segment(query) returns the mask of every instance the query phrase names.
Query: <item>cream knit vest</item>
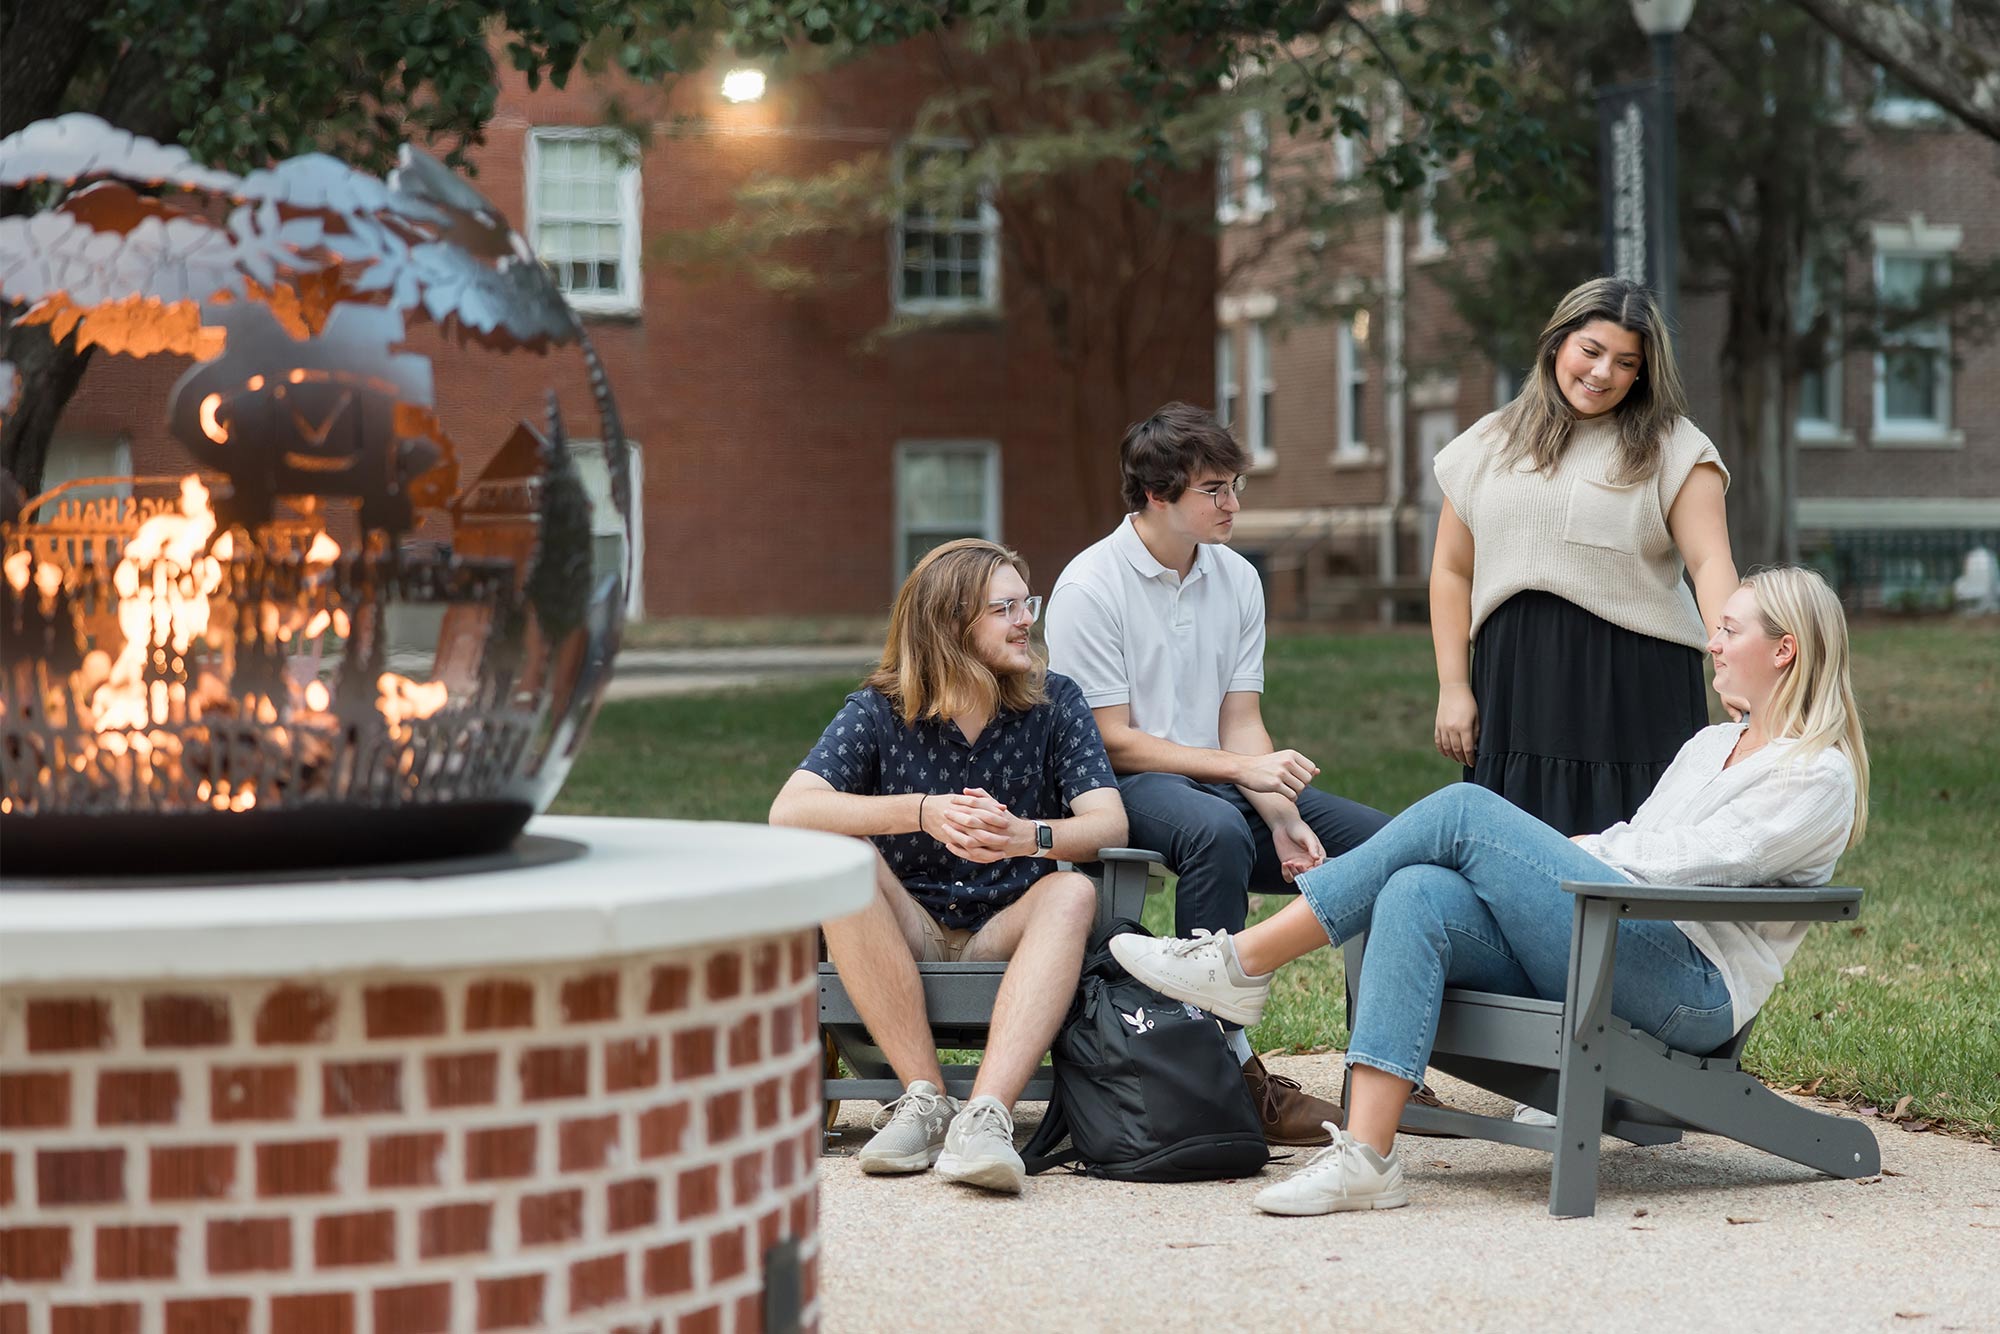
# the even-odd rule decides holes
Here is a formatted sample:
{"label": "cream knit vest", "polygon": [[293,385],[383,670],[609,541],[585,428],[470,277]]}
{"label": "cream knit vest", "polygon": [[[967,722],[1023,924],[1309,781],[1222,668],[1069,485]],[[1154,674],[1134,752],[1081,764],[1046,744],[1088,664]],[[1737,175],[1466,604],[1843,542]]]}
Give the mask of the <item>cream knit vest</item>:
{"label": "cream knit vest", "polygon": [[1522,463],[1506,469],[1497,462],[1504,445],[1493,413],[1437,452],[1433,466],[1443,493],[1473,534],[1472,635],[1494,609],[1519,592],[1536,589],[1553,593],[1624,629],[1702,650],[1708,637],[1684,575],[1684,565],[1665,518],[1692,469],[1702,462],[1723,468],[1714,444],[1686,418],[1679,419],[1664,447],[1661,471],[1651,480],[1621,485],[1609,480],[1618,452],[1614,415],[1579,424],[1552,472],[1541,475]]}

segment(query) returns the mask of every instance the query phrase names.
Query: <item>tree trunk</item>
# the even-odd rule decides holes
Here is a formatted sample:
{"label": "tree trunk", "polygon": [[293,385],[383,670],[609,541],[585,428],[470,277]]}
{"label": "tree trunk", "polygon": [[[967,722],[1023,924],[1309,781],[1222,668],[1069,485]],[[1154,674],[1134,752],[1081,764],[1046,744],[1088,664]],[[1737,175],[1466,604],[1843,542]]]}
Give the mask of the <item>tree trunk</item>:
{"label": "tree trunk", "polygon": [[1732,551],[1739,570],[1796,559],[1797,547],[1794,517],[1795,470],[1792,459],[1792,435],[1787,418],[1789,398],[1780,338],[1755,330],[1760,321],[1750,320],[1747,332],[1739,321],[1740,300],[1731,302],[1730,326],[1719,360],[1722,389],[1722,431],[1719,447],[1732,478],[1728,496],[1728,519]]}
{"label": "tree trunk", "polygon": [[0,361],[11,361],[20,377],[19,397],[13,411],[7,413],[0,434],[0,471],[12,477],[27,498],[41,492],[49,447],[57,421],[79,385],[90,358],[90,349],[74,352],[72,344],[54,344],[45,325],[25,326],[11,322],[0,326]]}

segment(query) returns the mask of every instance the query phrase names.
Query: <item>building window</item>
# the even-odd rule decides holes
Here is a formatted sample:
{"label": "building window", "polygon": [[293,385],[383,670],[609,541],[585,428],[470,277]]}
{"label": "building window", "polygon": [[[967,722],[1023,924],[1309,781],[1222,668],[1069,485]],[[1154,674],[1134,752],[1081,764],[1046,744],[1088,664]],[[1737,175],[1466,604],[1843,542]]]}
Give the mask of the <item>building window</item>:
{"label": "building window", "polygon": [[640,301],[639,238],[640,181],[635,145],[615,131],[580,127],[537,127],[529,134],[527,172],[529,233],[536,252],[574,308],[580,311],[626,313],[638,310]]}
{"label": "building window", "polygon": [[[599,440],[572,440],[570,453],[590,502],[593,547],[592,566],[593,582],[599,582],[607,575],[622,577],[625,569],[627,533],[612,494],[610,469],[604,444]],[[627,591],[628,615],[636,619],[644,615],[642,578],[644,550],[643,495],[643,454],[637,442],[627,441],[627,467],[633,507],[631,586]]]}
{"label": "building window", "polygon": [[[1909,320],[1883,329],[1875,362],[1875,429],[1878,436],[1915,439],[1947,436],[1951,426],[1950,329],[1940,316]],[[1877,251],[1875,270],[1878,307],[1887,315],[1916,308],[1925,295],[1949,281],[1949,258],[1938,254]]]}
{"label": "building window", "polygon": [[[46,494],[64,485],[89,479],[108,479],[103,485],[77,486],[64,493],[63,500],[92,501],[132,496],[132,458],[129,438],[125,436],[69,435],[58,433],[51,438],[43,468],[42,493]],[[36,515],[37,521],[47,521],[55,512],[55,504],[40,508]]]}
{"label": "building window", "polygon": [[[1938,105],[1901,82],[1879,66],[1875,70],[1875,83],[1872,114],[1877,121],[1893,124],[1936,124],[1945,122],[1945,114]],[[1896,0],[1897,4],[1922,22],[1947,31],[1951,28],[1952,13],[1950,0]]]}
{"label": "building window", "polygon": [[1245,220],[1255,221],[1273,208],[1268,186],[1269,136],[1264,112],[1257,110],[1247,110],[1241,114],[1233,136],[1224,145],[1218,157],[1218,192],[1217,221],[1223,223]]}
{"label": "building window", "polygon": [[[893,304],[899,312],[918,314],[991,311],[999,308],[999,214],[993,203],[993,182],[983,180],[960,189],[925,190],[924,197],[909,199],[893,232]],[[962,172],[968,153],[964,145],[935,141],[906,142],[897,158],[898,189],[914,173],[929,175]]]}
{"label": "building window", "polygon": [[1216,337],[1216,413],[1219,423],[1225,427],[1231,427],[1237,419],[1240,388],[1237,376],[1235,350],[1236,330],[1226,327],[1218,330]]}
{"label": "building window", "polygon": [[1494,404],[1496,409],[1507,406],[1519,395],[1527,380],[1527,373],[1523,369],[1504,366],[1496,366],[1494,376]]}
{"label": "building window", "polygon": [[1439,222],[1437,210],[1437,201],[1442,176],[1433,172],[1427,178],[1419,194],[1415,230],[1414,260],[1423,261],[1439,258],[1447,253],[1448,246]]}
{"label": "building window", "polygon": [[1841,342],[1837,323],[1839,306],[1838,273],[1823,259],[1809,259],[1802,268],[1799,296],[1795,306],[1795,329],[1802,339],[1811,336],[1815,325],[1823,325],[1817,347],[1809,347],[1821,364],[1800,371],[1794,434],[1802,441],[1824,441],[1838,439],[1842,433],[1842,407]]}
{"label": "building window", "polygon": [[897,579],[899,583],[925,553],[944,542],[970,536],[1000,541],[999,450],[991,441],[909,441],[898,444],[896,458],[896,541]]}
{"label": "building window", "polygon": [[1368,373],[1366,363],[1366,345],[1369,316],[1366,310],[1355,313],[1351,321],[1338,326],[1337,369],[1339,389],[1337,456],[1364,455],[1367,451],[1364,428],[1366,418]]}
{"label": "building window", "polygon": [[1275,461],[1275,377],[1270,353],[1269,320],[1258,320],[1249,325],[1247,331],[1246,383],[1248,387],[1247,410],[1244,437],[1253,465],[1269,465]]}

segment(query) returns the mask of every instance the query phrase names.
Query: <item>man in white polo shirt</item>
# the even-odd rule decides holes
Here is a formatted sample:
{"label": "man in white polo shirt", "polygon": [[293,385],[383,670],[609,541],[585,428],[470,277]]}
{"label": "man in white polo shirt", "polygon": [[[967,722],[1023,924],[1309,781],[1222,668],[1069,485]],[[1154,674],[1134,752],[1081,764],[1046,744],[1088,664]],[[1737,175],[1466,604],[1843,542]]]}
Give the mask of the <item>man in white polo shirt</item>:
{"label": "man in white polo shirt", "polygon": [[[1387,822],[1380,812],[1310,786],[1319,769],[1305,754],[1275,747],[1261,717],[1266,610],[1259,576],[1247,560],[1228,548],[1248,460],[1237,440],[1204,409],[1172,402],[1127,431],[1119,452],[1126,520],[1070,563],[1053,587],[1046,620],[1051,669],[1073,678],[1092,710],[1125,800],[1131,845],[1158,850],[1177,877],[1175,935],[1187,938],[1197,929],[1238,931],[1246,924],[1248,892],[1289,892],[1291,876],[1356,846]],[[1272,1144],[1329,1143],[1321,1122],[1340,1119],[1337,1106],[1306,1095],[1290,1080],[1267,1074],[1238,1029],[1229,1029]]]}

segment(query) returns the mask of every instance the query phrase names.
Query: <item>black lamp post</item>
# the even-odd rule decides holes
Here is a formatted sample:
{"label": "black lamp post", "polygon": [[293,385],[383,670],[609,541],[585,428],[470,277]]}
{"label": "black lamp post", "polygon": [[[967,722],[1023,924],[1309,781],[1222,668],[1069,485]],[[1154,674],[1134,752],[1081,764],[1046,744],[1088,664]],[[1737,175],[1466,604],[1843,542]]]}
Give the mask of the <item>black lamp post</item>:
{"label": "black lamp post", "polygon": [[1652,189],[1657,200],[1660,231],[1657,254],[1658,271],[1652,277],[1669,328],[1678,335],[1678,229],[1675,97],[1676,40],[1691,18],[1696,0],[1630,0],[1634,17],[1651,42],[1657,102],[1657,152],[1651,165]]}

